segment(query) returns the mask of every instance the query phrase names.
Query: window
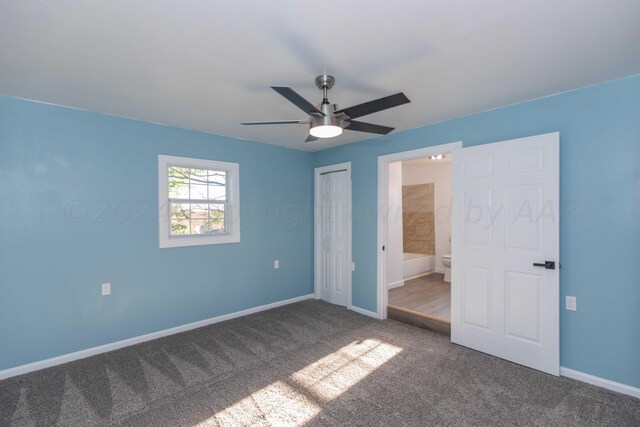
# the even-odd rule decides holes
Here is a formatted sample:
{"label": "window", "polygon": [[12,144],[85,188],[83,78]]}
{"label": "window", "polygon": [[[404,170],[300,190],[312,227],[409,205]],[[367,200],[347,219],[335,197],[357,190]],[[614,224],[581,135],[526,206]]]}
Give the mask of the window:
{"label": "window", "polygon": [[240,238],[239,203],[239,165],[235,163],[160,155],[159,160],[159,236],[160,248],[239,242]]}

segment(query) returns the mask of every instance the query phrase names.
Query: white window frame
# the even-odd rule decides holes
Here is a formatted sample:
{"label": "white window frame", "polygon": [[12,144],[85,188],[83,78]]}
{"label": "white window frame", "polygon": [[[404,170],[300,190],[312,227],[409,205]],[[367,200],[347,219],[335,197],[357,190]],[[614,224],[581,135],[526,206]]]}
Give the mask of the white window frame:
{"label": "white window frame", "polygon": [[[158,200],[159,238],[159,248],[165,248],[231,243],[240,242],[240,217],[239,164],[212,160],[164,155],[158,155],[158,182],[159,196]],[[180,236],[171,236],[170,229],[170,223],[168,177],[168,170],[169,166],[207,169],[227,172],[227,203],[225,213],[225,232],[217,234],[190,235]]]}

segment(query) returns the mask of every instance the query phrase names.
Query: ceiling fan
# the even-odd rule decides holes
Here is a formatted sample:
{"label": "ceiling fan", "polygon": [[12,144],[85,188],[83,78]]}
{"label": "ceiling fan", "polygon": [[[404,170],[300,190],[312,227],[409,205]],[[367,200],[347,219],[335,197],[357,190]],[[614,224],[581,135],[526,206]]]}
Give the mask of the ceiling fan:
{"label": "ceiling fan", "polygon": [[323,99],[318,108],[312,104],[288,86],[270,86],[277,92],[309,115],[308,120],[292,120],[245,122],[240,124],[245,125],[297,124],[309,124],[309,135],[305,142],[314,141],[320,138],[330,138],[342,134],[343,129],[380,134],[387,134],[395,128],[352,120],[353,119],[411,102],[402,92],[343,109],[338,109],[337,104],[330,104],[327,96],[328,90],[332,88],[335,82],[335,77],[328,75],[320,75],[315,78],[316,86],[323,91]]}

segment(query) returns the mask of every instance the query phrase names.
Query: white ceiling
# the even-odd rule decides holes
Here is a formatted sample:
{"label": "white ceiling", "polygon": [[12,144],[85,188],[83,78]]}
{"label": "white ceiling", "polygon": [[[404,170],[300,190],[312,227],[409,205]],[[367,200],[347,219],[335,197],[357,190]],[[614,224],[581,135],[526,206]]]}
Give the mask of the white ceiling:
{"label": "white ceiling", "polygon": [[273,84],[289,85],[313,103],[321,101],[321,93],[314,85],[314,76],[327,72],[338,79],[329,99],[344,108],[403,90],[413,103],[358,119],[403,130],[580,87],[640,72],[640,1],[636,0],[454,0],[352,1],[176,0],[121,1],[111,0],[0,0],[0,93],[207,132],[313,151],[376,136],[347,130],[341,137],[304,144],[308,129],[303,125],[242,127],[239,121],[305,119],[306,115],[268,87]]}

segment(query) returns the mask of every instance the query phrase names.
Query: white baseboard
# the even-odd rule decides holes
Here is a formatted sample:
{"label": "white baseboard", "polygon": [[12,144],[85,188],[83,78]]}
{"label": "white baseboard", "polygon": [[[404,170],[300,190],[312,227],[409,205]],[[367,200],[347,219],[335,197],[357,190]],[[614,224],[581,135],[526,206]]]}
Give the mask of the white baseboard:
{"label": "white baseboard", "polygon": [[388,289],[393,289],[399,287],[404,286],[404,280],[401,280],[396,282],[390,283],[387,286]]}
{"label": "white baseboard", "polygon": [[58,365],[125,347],[194,329],[259,312],[305,300],[314,298],[314,294],[310,294],[235,312],[159,331],[123,340],[63,355],[31,363],[0,371],[0,380],[15,376]]}
{"label": "white baseboard", "polygon": [[350,310],[360,314],[378,319],[378,314],[374,312],[364,309],[351,305]]}
{"label": "white baseboard", "polygon": [[564,367],[560,367],[560,375],[607,389],[638,398],[640,398],[640,388],[616,382],[606,379]]}

